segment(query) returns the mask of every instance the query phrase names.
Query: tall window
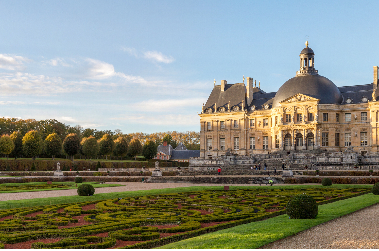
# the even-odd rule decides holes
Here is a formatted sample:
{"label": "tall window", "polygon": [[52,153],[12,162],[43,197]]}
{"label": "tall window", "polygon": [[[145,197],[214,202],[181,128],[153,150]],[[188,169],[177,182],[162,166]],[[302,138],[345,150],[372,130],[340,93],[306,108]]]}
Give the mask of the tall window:
{"label": "tall window", "polygon": [[335,133],[335,146],[340,146],[340,141],[339,143],[340,139],[340,134],[339,133]]}
{"label": "tall window", "polygon": [[367,121],[367,112],[361,112],[361,121]]}
{"label": "tall window", "polygon": [[302,122],[302,114],[299,114],[298,112],[297,117],[297,122]]}
{"label": "tall window", "polygon": [[328,120],[328,113],[323,113],[323,122],[327,122]]}
{"label": "tall window", "polygon": [[225,121],[220,121],[220,129],[225,129]]}
{"label": "tall window", "polygon": [[275,148],[279,148],[279,139],[278,135],[275,135]]}
{"label": "tall window", "polygon": [[255,137],[250,137],[250,149],[254,150],[255,148]]}
{"label": "tall window", "polygon": [[346,147],[351,146],[351,133],[345,133],[345,145]]}
{"label": "tall window", "polygon": [[267,119],[263,119],[263,127],[269,126],[268,125],[268,119],[266,118]]}
{"label": "tall window", "polygon": [[211,138],[207,138],[207,150],[212,150],[212,139]]}
{"label": "tall window", "polygon": [[313,113],[308,113],[308,121],[313,121],[314,119]]}
{"label": "tall window", "polygon": [[234,120],[234,128],[238,128],[238,120]]}
{"label": "tall window", "polygon": [[367,132],[360,132],[361,146],[367,146],[368,144]]}
{"label": "tall window", "polygon": [[278,123],[278,116],[275,116],[275,125],[279,124]]}
{"label": "tall window", "polygon": [[345,113],[345,122],[351,122],[351,113]]}
{"label": "tall window", "polygon": [[234,137],[234,150],[239,150],[239,137]]}
{"label": "tall window", "polygon": [[209,130],[207,131],[212,130],[212,126],[211,122],[207,122],[207,130]]}
{"label": "tall window", "polygon": [[225,138],[220,138],[220,150],[223,151],[225,150]]}
{"label": "tall window", "polygon": [[339,113],[336,113],[336,122],[339,122]]}
{"label": "tall window", "polygon": [[286,123],[290,123],[291,121],[291,114],[285,114],[285,119]]}
{"label": "tall window", "polygon": [[255,127],[255,119],[250,119],[250,127]]}
{"label": "tall window", "polygon": [[322,146],[328,146],[328,132],[322,132]]}
{"label": "tall window", "polygon": [[268,149],[268,136],[263,136],[263,149]]}

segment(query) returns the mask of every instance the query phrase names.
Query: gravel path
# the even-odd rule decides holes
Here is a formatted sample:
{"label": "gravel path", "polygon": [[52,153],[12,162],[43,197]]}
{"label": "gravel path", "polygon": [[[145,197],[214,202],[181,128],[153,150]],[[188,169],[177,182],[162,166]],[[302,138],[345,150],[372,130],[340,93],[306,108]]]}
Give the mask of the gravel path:
{"label": "gravel path", "polygon": [[[95,188],[95,194],[98,193],[124,192],[126,191],[149,190],[153,189],[174,188],[179,187],[202,186],[253,186],[250,184],[202,184],[180,183],[150,183],[128,182],[106,182],[109,184],[120,184],[125,186],[111,187]],[[43,191],[33,192],[11,193],[0,193],[0,201],[17,200],[27,199],[42,198],[53,197],[68,196],[72,196],[77,195],[77,189],[71,189],[69,190],[65,190]]]}
{"label": "gravel path", "polygon": [[379,249],[379,204],[377,204],[353,213],[349,215],[330,221],[302,232],[294,236],[289,237],[264,246],[265,249]]}

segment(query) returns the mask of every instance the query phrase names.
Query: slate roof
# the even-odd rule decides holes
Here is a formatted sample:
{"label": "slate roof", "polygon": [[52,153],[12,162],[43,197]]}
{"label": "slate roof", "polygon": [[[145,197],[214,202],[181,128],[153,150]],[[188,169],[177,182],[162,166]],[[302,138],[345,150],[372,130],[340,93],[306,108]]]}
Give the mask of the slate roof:
{"label": "slate roof", "polygon": [[224,107],[226,111],[227,110],[229,101],[230,101],[230,109],[232,110],[233,107],[237,105],[241,108],[242,106],[242,100],[244,100],[244,104],[246,108],[245,89],[245,85],[242,83],[238,83],[234,84],[226,84],[224,91],[225,92],[221,92],[221,85],[216,85],[213,89],[205,105],[204,110],[204,111],[209,108],[212,108],[213,113],[214,111],[214,105],[216,102],[217,108]]}
{"label": "slate roof", "polygon": [[189,159],[191,157],[200,157],[200,150],[174,150],[172,153],[171,159],[174,160],[185,159]]}
{"label": "slate roof", "polygon": [[[300,93],[320,99],[320,104],[347,104],[346,101],[348,98],[352,99],[352,104],[368,102],[361,100],[365,97],[368,101],[372,101],[372,96],[373,84],[336,87],[330,80],[319,75],[311,75],[310,79],[318,80],[314,82],[321,82],[323,86],[329,86],[332,91],[325,93],[325,88],[315,89],[313,90],[318,95],[310,94],[311,89],[308,82],[306,81],[299,86],[294,84],[297,88],[293,88],[294,94],[289,94],[285,97],[283,97],[281,101],[295,94]],[[223,93],[220,85],[214,87],[204,107],[204,114],[209,107],[214,113],[214,104],[217,103],[217,109],[224,106],[226,111],[227,111],[229,99],[231,111],[236,104],[242,109],[242,99],[246,103],[245,92],[245,85],[242,83],[237,83],[235,84],[227,84]],[[255,110],[260,110],[264,109],[264,105],[268,104],[270,110],[273,106],[277,92],[273,92],[267,93],[257,87],[253,87],[253,99],[250,104],[244,104],[245,108],[250,110],[252,106],[255,106]],[[283,88],[285,94],[291,90]],[[295,77],[292,79],[305,79],[300,77]],[[377,93],[377,100],[379,100],[379,90]]]}
{"label": "slate roof", "polygon": [[187,150],[187,149],[184,144],[180,142],[174,150]]}
{"label": "slate roof", "polygon": [[366,97],[368,101],[372,101],[372,97],[373,85],[371,82],[371,84],[361,85],[348,86],[338,87],[343,97],[342,105],[343,104],[347,104],[346,102],[348,98],[352,99],[352,104],[360,103],[364,103],[364,101],[362,101],[362,98]]}
{"label": "slate roof", "polygon": [[160,152],[161,152],[165,154],[166,155],[171,156],[173,151],[173,147],[170,145],[165,146],[163,145],[159,145],[157,149],[158,154]]}

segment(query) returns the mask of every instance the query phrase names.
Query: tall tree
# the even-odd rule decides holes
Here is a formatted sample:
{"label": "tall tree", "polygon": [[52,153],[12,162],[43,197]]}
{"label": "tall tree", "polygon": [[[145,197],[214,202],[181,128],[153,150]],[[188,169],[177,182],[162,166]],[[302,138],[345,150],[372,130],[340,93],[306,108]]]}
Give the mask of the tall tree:
{"label": "tall tree", "polygon": [[22,140],[23,148],[23,152],[25,156],[30,157],[32,157],[34,161],[35,159],[35,157],[40,153],[41,149],[41,145],[42,141],[40,136],[38,132],[34,130],[32,130],[25,134],[25,135]]}
{"label": "tall tree", "polygon": [[128,147],[128,155],[132,157],[136,157],[134,158],[136,159],[137,154],[140,154],[142,150],[142,146],[139,140],[137,139],[133,139],[130,143]]}
{"label": "tall tree", "polygon": [[15,146],[13,142],[13,141],[9,135],[3,135],[0,139],[0,151],[1,153],[6,155],[8,160],[8,155],[12,152]]}
{"label": "tall tree", "polygon": [[63,142],[63,146],[65,153],[71,156],[72,162],[74,159],[74,155],[78,153],[80,148],[80,139],[78,135],[79,134],[73,133],[67,135]]}
{"label": "tall tree", "polygon": [[126,139],[125,138],[120,136],[115,141],[115,145],[114,154],[121,157],[125,155],[127,153],[128,149],[128,143]]}
{"label": "tall tree", "polygon": [[45,151],[47,155],[52,156],[52,159],[54,159],[55,155],[57,155],[61,153],[62,149],[62,141],[58,134],[56,133],[52,133],[47,136],[45,140]]}
{"label": "tall tree", "polygon": [[83,154],[87,157],[85,158],[95,158],[97,155],[99,151],[99,145],[96,138],[92,136],[88,136],[90,137],[84,138],[81,142],[81,146]]}
{"label": "tall tree", "polygon": [[167,144],[170,144],[172,140],[172,136],[170,134],[166,134],[163,138],[162,142],[163,140],[163,142],[167,142]]}
{"label": "tall tree", "polygon": [[147,159],[152,159],[156,156],[157,152],[157,148],[154,142],[150,140],[148,140],[144,145],[142,151],[142,155]]}
{"label": "tall tree", "polygon": [[13,152],[12,150],[11,156],[16,158],[22,156],[23,152],[23,148],[22,141],[23,137],[21,133],[18,131],[14,131],[10,136],[15,146]]}
{"label": "tall tree", "polygon": [[100,155],[105,155],[107,159],[107,155],[110,155],[112,152],[114,148],[114,142],[110,134],[104,134],[102,138],[100,139],[99,144],[100,152],[99,150]]}

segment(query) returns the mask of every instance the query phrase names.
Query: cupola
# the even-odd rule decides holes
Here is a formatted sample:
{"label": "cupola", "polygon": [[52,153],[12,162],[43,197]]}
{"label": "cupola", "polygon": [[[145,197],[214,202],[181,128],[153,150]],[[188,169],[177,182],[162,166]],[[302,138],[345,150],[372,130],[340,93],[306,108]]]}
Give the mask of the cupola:
{"label": "cupola", "polygon": [[312,49],[308,47],[308,41],[306,41],[305,46],[306,44],[306,48],[303,49],[300,54],[300,69],[296,74],[296,76],[311,75],[316,75],[319,73],[318,72],[314,67],[314,53]]}

